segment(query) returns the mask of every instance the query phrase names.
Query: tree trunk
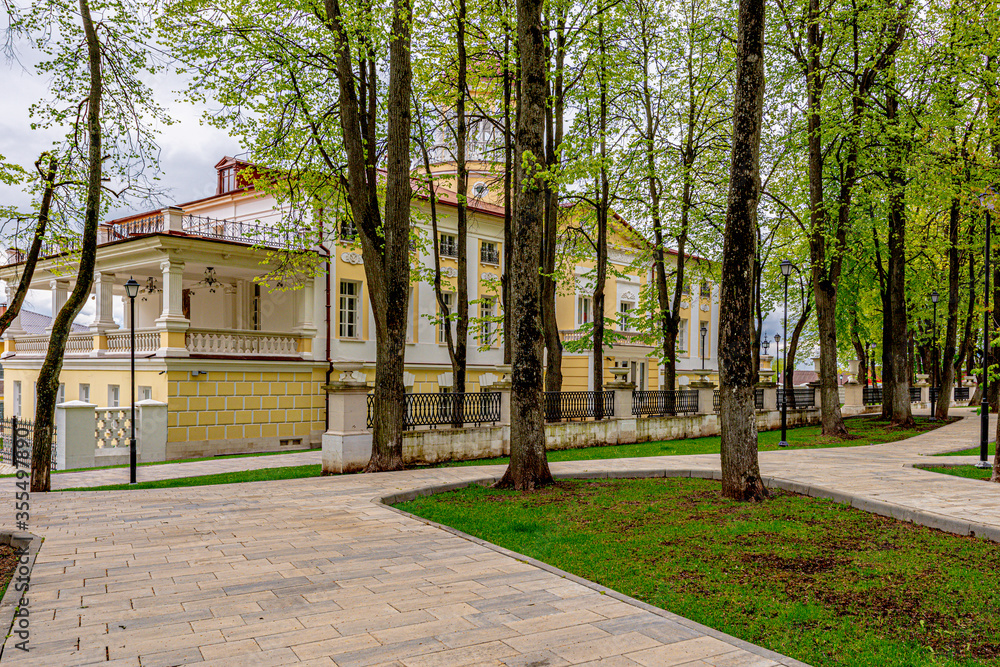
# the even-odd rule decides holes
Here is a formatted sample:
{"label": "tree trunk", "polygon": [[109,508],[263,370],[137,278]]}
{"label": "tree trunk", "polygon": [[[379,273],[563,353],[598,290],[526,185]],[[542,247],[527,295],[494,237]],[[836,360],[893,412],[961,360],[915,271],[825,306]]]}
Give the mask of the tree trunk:
{"label": "tree trunk", "polygon": [[54,413],[65,349],[73,322],[90,296],[96,262],[97,236],[101,206],[102,161],[106,157],[102,153],[101,109],[103,88],[101,45],[91,17],[88,0],[78,0],[87,51],[89,82],[86,124],[88,153],[87,166],[87,187],[80,261],[75,286],[60,310],[54,317],[47,353],[38,375],[36,393],[36,405],[31,468],[31,492],[46,492],[50,490],[51,444],[54,427]]}
{"label": "tree trunk", "polygon": [[55,180],[58,164],[56,158],[50,155],[48,166],[45,171],[41,172],[41,162],[47,155],[42,155],[35,166],[42,174],[43,189],[37,221],[30,248],[24,262],[24,266],[16,289],[11,297],[6,310],[0,317],[0,336],[4,333],[20,312],[21,307],[28,291],[40,254],[49,219],[51,206],[55,190]]}
{"label": "tree trunk", "polygon": [[599,136],[601,163],[595,187],[596,191],[597,253],[596,279],[593,297],[594,320],[593,337],[593,363],[592,370],[595,407],[594,414],[596,420],[604,419],[604,404],[602,399],[604,368],[605,294],[605,285],[607,278],[608,246],[609,186],[606,163],[608,158],[607,145],[608,109],[607,88],[608,65],[606,60],[603,21],[598,21],[598,36],[600,52],[600,62],[598,66],[599,102]]}
{"label": "tree trunk", "polygon": [[503,360],[505,365],[512,364],[512,307],[510,301],[510,285],[513,233],[512,215],[513,205],[513,176],[514,172],[511,112],[512,106],[512,73],[509,66],[510,45],[508,35],[505,34],[504,46],[503,93],[504,119],[504,242],[503,273],[501,286],[504,316],[503,321]]}
{"label": "tree trunk", "polygon": [[516,153],[520,162],[511,251],[513,255],[510,291],[512,311],[512,337],[510,341],[514,370],[512,377],[510,439],[510,463],[497,487],[530,490],[553,483],[545,452],[542,361],[543,345],[541,322],[539,266],[542,228],[544,223],[544,183],[538,174],[545,169],[543,138],[546,94],[544,51],[541,22],[542,0],[517,0],[517,31],[520,62],[520,84],[516,141]]}
{"label": "tree trunk", "polygon": [[955,359],[958,329],[960,259],[958,248],[958,233],[960,214],[960,201],[957,196],[953,196],[949,218],[949,275],[948,308],[942,372],[938,385],[940,389],[936,406],[936,417],[943,419],[948,417],[951,399],[951,390],[955,383]]}
{"label": "tree trunk", "polygon": [[765,0],[740,0],[739,8],[733,141],[723,257],[720,310],[728,315],[721,322],[719,347],[721,406],[720,415],[721,439],[722,492],[725,497],[739,501],[758,500],[768,497],[760,475],[757,452],[757,435],[754,397],[755,377],[752,344],[754,337],[752,296],[759,192],[759,154],[764,85],[764,68],[763,53],[765,18]]}
{"label": "tree trunk", "polygon": [[[905,288],[906,250],[905,244],[906,230],[905,206],[906,202],[905,148],[899,138],[891,133],[887,152],[889,189],[888,196],[888,262],[887,285],[893,330],[889,335],[888,345],[892,367],[891,380],[893,384],[890,420],[893,426],[908,428],[914,425],[909,395],[910,373],[906,358],[905,338],[894,333],[906,328],[908,319]],[[890,84],[886,97],[886,119],[889,126],[899,130],[898,101],[894,89]]]}
{"label": "tree trunk", "polygon": [[[459,8],[456,33],[458,68],[458,87],[456,103],[457,127],[456,137],[457,187],[457,241],[458,245],[457,272],[457,313],[455,355],[456,366],[452,388],[453,392],[464,393],[466,389],[469,317],[468,254],[467,195],[468,172],[466,163],[467,143],[466,93],[467,83],[467,60],[465,40],[466,24],[466,0],[458,0]],[[465,422],[462,413],[463,404],[458,401],[453,412],[456,424],[460,425]]]}

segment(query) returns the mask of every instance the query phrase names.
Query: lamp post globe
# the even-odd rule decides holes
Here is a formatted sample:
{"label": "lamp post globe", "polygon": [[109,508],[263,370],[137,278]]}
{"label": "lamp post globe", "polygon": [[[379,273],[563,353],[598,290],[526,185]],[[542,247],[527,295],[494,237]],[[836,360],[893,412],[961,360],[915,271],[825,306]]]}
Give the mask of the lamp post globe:
{"label": "lamp post globe", "polygon": [[136,415],[135,402],[135,301],[141,285],[131,276],[124,286],[127,295],[130,301],[130,373],[131,385],[130,389],[131,401],[130,440],[130,467],[130,484],[136,484],[137,451],[135,432]]}

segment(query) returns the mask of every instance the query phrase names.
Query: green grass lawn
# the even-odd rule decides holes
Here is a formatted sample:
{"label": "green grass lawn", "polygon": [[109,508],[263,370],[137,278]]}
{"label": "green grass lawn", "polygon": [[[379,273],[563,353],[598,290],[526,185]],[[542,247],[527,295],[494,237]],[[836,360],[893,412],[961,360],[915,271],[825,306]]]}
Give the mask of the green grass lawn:
{"label": "green grass lawn", "polygon": [[969,464],[965,466],[954,466],[928,467],[920,466],[920,469],[938,473],[974,479],[985,480],[991,479],[992,469],[981,469]]}
{"label": "green grass lawn", "polygon": [[967,537],[956,536],[870,514],[831,501],[778,492],[766,503],[742,504],[721,499],[719,482],[681,478],[650,480],[567,481],[531,494],[474,487],[406,502],[396,507],[453,527],[727,633],[817,666],[884,667],[1000,665],[1000,545]]}
{"label": "green grass lawn", "polygon": [[226,473],[161,480],[156,481],[138,482],[134,485],[126,483],[93,487],[78,487],[62,489],[58,491],[94,491],[173,488],[180,487],[212,485],[246,482],[278,480],[320,476],[321,470],[321,464],[312,465],[277,467]]}
{"label": "green grass lawn", "polygon": [[[896,429],[874,416],[862,416],[845,420],[848,429],[855,438],[846,440],[821,436],[821,426],[808,426],[788,429],[787,435],[790,448],[815,448],[857,446],[898,441],[943,426],[946,422],[932,422],[925,418],[916,418],[916,427],[912,429]],[[565,461],[716,453],[720,453],[720,436],[705,437],[624,445],[602,446],[568,450],[554,450],[548,452],[548,461]],[[780,430],[759,432],[759,451],[779,450]],[[440,465],[455,466],[507,464],[508,456],[470,461],[448,462]]]}
{"label": "green grass lawn", "polygon": [[[934,456],[978,456],[980,453],[980,447],[978,446],[958,451],[939,454]],[[995,455],[996,449],[996,443],[994,442],[989,443],[989,454],[990,460]]]}

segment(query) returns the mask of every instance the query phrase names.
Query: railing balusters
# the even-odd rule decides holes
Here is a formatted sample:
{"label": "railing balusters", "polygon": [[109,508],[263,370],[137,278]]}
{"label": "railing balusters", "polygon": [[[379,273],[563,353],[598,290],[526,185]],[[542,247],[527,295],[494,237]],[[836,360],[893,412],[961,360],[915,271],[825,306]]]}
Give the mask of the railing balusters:
{"label": "railing balusters", "polygon": [[[412,428],[416,426],[432,426],[444,425],[460,427],[467,423],[479,424],[500,422],[501,397],[498,392],[484,392],[413,393],[405,395],[404,428]],[[367,427],[372,428],[375,408],[374,394],[368,394],[367,399]]]}
{"label": "railing balusters", "polygon": [[699,408],[698,395],[697,390],[635,390],[632,395],[633,399],[632,414],[636,416],[643,416],[658,415],[663,416],[697,412]]}

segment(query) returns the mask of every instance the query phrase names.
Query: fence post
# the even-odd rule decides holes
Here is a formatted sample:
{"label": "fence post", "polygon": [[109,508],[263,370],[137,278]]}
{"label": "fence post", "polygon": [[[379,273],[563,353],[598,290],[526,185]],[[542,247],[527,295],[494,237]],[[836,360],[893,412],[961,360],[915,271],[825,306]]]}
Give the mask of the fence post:
{"label": "fence post", "polygon": [[703,381],[693,381],[689,383],[689,388],[698,392],[698,414],[709,415],[715,414],[714,403],[714,391],[717,385],[706,379]]}
{"label": "fence post", "polygon": [[845,399],[844,403],[845,407],[863,407],[863,385],[857,382],[855,378],[851,377],[844,385],[845,395]]}
{"label": "fence post", "polygon": [[166,403],[147,399],[136,403],[138,424],[137,424],[138,450],[140,462],[166,461],[167,426],[167,417],[168,407]]}
{"label": "fence post", "polygon": [[777,393],[777,384],[773,382],[770,382],[765,384],[763,383],[758,386],[763,388],[763,410],[772,412],[778,410]]}
{"label": "fence post", "polygon": [[920,404],[930,404],[930,385],[928,381],[929,375],[927,374],[917,374],[917,382],[915,386],[920,387]]}
{"label": "fence post", "polygon": [[95,405],[81,401],[74,400],[56,405],[56,433],[57,437],[56,458],[56,466],[58,470],[64,470],[94,467],[96,443],[95,436]]}
{"label": "fence post", "polygon": [[367,427],[367,400],[368,388],[366,383],[355,380],[350,372],[343,372],[340,381],[333,381],[326,388],[329,394],[329,429],[322,435],[322,475],[358,471],[363,469],[370,459],[372,450],[372,434]]}
{"label": "fence post", "polygon": [[511,382],[508,380],[497,381],[490,385],[490,389],[500,394],[500,425],[510,426],[511,402]]}

